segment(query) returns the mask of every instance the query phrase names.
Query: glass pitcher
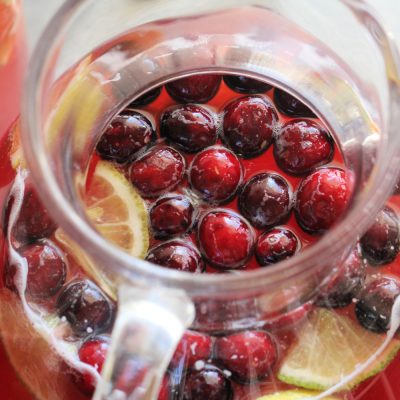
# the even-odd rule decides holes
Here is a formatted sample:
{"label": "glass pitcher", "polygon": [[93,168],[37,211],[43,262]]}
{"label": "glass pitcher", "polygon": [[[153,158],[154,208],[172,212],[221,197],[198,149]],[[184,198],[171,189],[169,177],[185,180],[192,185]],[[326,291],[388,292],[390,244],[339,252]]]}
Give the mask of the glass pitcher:
{"label": "glass pitcher", "polygon": [[[14,367],[38,399],[79,399],[93,395],[95,399],[240,399],[355,398],[358,385],[380,372],[395,356],[400,346],[395,335],[399,322],[397,296],[400,292],[395,262],[398,251],[397,194],[386,203],[396,184],[399,156],[399,60],[397,50],[376,17],[376,13],[364,1],[332,1],[322,7],[318,1],[205,1],[195,4],[186,0],[172,2],[131,0],[105,1],[73,0],[66,2],[45,31],[31,62],[21,123],[14,126],[8,137],[12,144],[9,157],[13,169],[3,211],[4,261],[0,322],[4,343]],[[193,107],[205,107],[214,117],[217,135],[202,150],[222,153],[232,165],[225,169],[224,178],[232,176],[237,164],[239,177],[234,194],[242,198],[255,176],[247,176],[243,169],[249,168],[259,151],[273,151],[257,135],[235,152],[236,141],[227,140],[227,108],[236,101],[254,101],[269,112],[276,121],[270,129],[274,150],[283,131],[290,123],[315,124],[331,135],[338,157],[296,178],[287,177],[288,207],[296,202],[296,215],[289,217],[303,225],[303,249],[278,264],[242,271],[265,227],[258,230],[249,210],[226,208],[238,200],[225,197],[205,208],[206,198],[183,191],[194,203],[196,222],[183,235],[173,236],[174,246],[190,252],[190,262],[195,261],[195,274],[155,265],[154,246],[154,225],[149,237],[148,216],[169,185],[141,197],[157,177],[168,174],[168,163],[132,183],[132,163],[146,164],[149,156],[161,151],[181,161],[175,172],[183,178],[188,164],[189,186],[194,189],[193,166],[203,152],[191,152],[155,136],[159,134],[160,105],[175,107],[188,91],[178,83],[193,77],[212,77],[218,85],[210,97],[181,101]],[[343,193],[347,209],[326,228],[319,230],[307,223],[298,207],[304,188],[328,172],[343,178],[336,190]],[[125,111],[153,129],[143,151],[128,161],[129,171],[117,162],[99,158],[99,138]],[[390,232],[384,237],[388,254],[377,256],[368,240],[381,225]],[[209,236],[234,254],[230,269],[208,243]],[[216,217],[226,230],[218,237],[207,227],[208,219]],[[292,220],[276,220],[273,227],[282,228]],[[237,256],[245,239],[248,250],[245,256]],[[199,83],[190,86],[196,93],[204,87]],[[324,209],[322,198],[311,209]],[[260,180],[272,172],[268,169],[257,175]],[[334,209],[322,215],[329,220]]]}

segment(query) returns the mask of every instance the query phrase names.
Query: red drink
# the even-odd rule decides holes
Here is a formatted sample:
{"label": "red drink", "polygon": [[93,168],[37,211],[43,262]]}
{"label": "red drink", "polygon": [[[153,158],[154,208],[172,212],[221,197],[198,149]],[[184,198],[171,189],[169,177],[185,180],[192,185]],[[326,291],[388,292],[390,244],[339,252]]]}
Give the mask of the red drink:
{"label": "red drink", "polygon": [[[226,273],[269,267],[296,254],[319,239],[345,213],[353,191],[353,177],[344,164],[340,148],[328,127],[306,106],[288,94],[265,83],[233,76],[214,75],[174,81],[134,102],[113,119],[101,138],[91,162],[83,196],[89,218],[107,238],[133,254],[165,267],[195,273]],[[5,216],[8,258],[3,275],[2,299],[11,309],[3,309],[2,324],[10,323],[6,346],[22,376],[41,399],[57,395],[68,400],[90,395],[104,360],[115,314],[116,300],[103,277],[87,266],[78,251],[56,226],[38,200],[28,178],[20,169]],[[358,245],[326,286],[313,300],[282,315],[271,315],[265,308],[256,329],[233,328],[229,331],[207,332],[187,332],[171,362],[160,398],[211,399],[255,399],[271,393],[303,387],[316,390],[318,382],[292,384],[282,370],[308,331],[324,320],[349,333],[365,334],[366,343],[383,341],[388,325],[382,315],[390,311],[393,300],[400,292],[396,259],[399,249],[398,235],[379,236],[387,247],[375,248],[376,234],[369,232],[361,241],[363,256]],[[23,356],[14,335],[28,324],[25,318],[38,308],[45,316],[54,341],[50,347],[31,327],[29,332],[35,337],[35,347],[30,355],[31,369],[22,372]],[[374,312],[370,292],[363,294],[366,274],[371,278],[378,270],[380,275],[394,278],[374,297],[386,295],[379,315]],[[118,382],[119,390],[129,392],[137,383],[139,367],[129,358]],[[125,217],[128,198],[116,197],[126,192],[136,208],[148,214],[150,222],[137,215]],[[381,225],[398,231],[397,216],[388,211],[382,218]],[[28,381],[31,373],[58,383],[56,388]],[[7,173],[4,188],[8,187],[14,175],[7,158],[5,162]],[[388,204],[396,213],[398,205],[397,196],[392,196]],[[18,138],[15,134],[8,138],[13,143],[14,165]],[[339,398],[353,399],[353,391],[338,393]],[[50,370],[43,361],[44,351],[53,364]],[[386,354],[379,361],[386,365],[393,355]],[[23,295],[27,303],[22,305],[15,292]],[[251,309],[252,303],[244,300],[242,307]],[[135,228],[125,222],[135,217]],[[200,309],[195,323],[202,325]],[[374,398],[366,390],[362,399]],[[124,192],[125,182],[132,186],[130,191]],[[12,314],[19,319],[11,326]],[[27,269],[17,265],[25,260]],[[110,215],[120,217],[109,222]],[[344,333],[337,341],[347,339]],[[54,354],[62,353],[62,361]],[[382,373],[376,381],[384,381]],[[37,209],[36,217],[29,212]]]}

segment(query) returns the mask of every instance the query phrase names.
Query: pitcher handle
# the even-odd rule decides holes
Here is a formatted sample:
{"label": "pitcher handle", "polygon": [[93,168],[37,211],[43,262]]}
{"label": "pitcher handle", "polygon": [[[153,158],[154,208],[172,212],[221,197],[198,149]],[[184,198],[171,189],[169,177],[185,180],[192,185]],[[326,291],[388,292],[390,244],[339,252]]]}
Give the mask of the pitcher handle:
{"label": "pitcher handle", "polygon": [[183,291],[157,287],[153,289],[123,285],[119,289],[119,308],[112,335],[111,343],[103,370],[102,377],[96,389],[93,400],[156,400],[162,380],[174,351],[185,330],[192,323],[194,316],[194,306],[187,294]]}

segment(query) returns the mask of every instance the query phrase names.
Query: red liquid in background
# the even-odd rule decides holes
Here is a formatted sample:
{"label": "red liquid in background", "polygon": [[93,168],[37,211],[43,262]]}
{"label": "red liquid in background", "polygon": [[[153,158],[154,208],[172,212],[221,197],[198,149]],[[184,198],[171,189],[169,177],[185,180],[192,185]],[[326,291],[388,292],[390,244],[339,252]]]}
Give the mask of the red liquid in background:
{"label": "red liquid in background", "polygon": [[[395,400],[400,399],[400,355],[398,355],[388,368],[383,372],[360,385],[353,393],[347,395],[346,400]],[[0,371],[1,381],[8,383],[0,389],[0,400],[33,400],[34,396],[28,392],[23,383],[20,382],[17,375],[8,361],[6,351],[0,343]],[[272,147],[267,152],[258,157],[241,161],[246,171],[244,178],[245,182],[253,175],[262,171],[276,171],[286,179],[294,191],[302,179],[285,174],[276,164],[272,155]],[[4,133],[0,141],[0,199],[0,206],[2,210],[8,189],[14,177],[14,172],[10,164],[9,153],[13,137]],[[157,100],[148,106],[141,108],[142,111],[151,113],[157,120],[165,109],[175,103],[164,90]],[[220,92],[207,104],[212,108],[220,110],[225,104],[235,98],[243,96],[229,89],[222,83]],[[309,235],[299,229],[292,214],[290,220],[285,224],[297,234],[304,247],[311,244],[318,239],[314,236]],[[400,277],[400,256],[396,261],[387,266],[380,268],[380,272],[393,274]],[[343,165],[343,160],[340,151],[336,146],[334,159],[329,165]],[[400,196],[392,196],[389,202],[394,209],[400,210]],[[91,174],[99,157],[95,156],[89,169],[88,184],[90,184]],[[237,198],[223,207],[237,211]],[[253,257],[248,264],[249,269],[259,267]],[[186,162],[189,164],[194,156],[185,154]],[[284,122],[291,119],[280,114],[280,121]],[[209,265],[208,272],[218,272]],[[3,235],[0,229],[0,242],[2,242]],[[2,277],[2,264],[0,264],[0,277]],[[271,97],[273,91],[271,90],[266,94]],[[27,362],[29,362],[29,351],[27,351]],[[152,239],[152,245],[156,244],[156,240]],[[0,278],[0,288],[3,284]],[[191,238],[195,241],[193,233]],[[0,243],[2,249],[4,244]]]}

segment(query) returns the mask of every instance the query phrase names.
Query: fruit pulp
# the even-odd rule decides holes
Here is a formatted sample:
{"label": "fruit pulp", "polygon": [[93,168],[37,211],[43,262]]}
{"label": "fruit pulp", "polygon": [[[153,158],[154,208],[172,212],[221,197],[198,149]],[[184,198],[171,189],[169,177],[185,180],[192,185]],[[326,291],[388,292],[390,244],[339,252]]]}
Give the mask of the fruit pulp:
{"label": "fruit pulp", "polygon": [[[329,220],[323,219],[311,224],[299,208],[296,217],[285,205],[285,196],[280,193],[279,200],[272,204],[274,213],[270,214],[251,206],[251,201],[260,186],[273,198],[278,187],[287,192],[312,191],[313,174],[328,170],[336,173],[329,179],[337,179],[336,170],[345,168],[339,147],[330,135],[330,151],[324,152],[325,141],[321,146],[322,162],[311,158],[311,168],[305,162],[293,164],[290,158],[279,158],[276,141],[284,129],[312,131],[313,138],[318,135],[314,123],[321,130],[328,129],[306,106],[295,119],[292,108],[283,108],[277,95],[279,90],[268,86],[258,89],[243,88],[243,81],[239,75],[233,85],[230,76],[220,83],[209,99],[199,98],[201,110],[190,108],[186,118],[202,119],[206,113],[212,114],[211,122],[220,123],[222,114],[227,126],[216,128],[215,139],[202,143],[188,136],[173,136],[167,131],[164,138],[160,137],[163,116],[172,108],[186,103],[187,99],[181,100],[178,84],[163,87],[146,105],[133,102],[124,118],[118,116],[111,122],[108,142],[97,147],[98,153],[93,155],[86,188],[88,214],[103,234],[137,256],[145,256],[131,241],[130,232],[117,235],[129,217],[125,216],[126,207],[116,197],[129,197],[138,208],[144,207],[150,215],[150,248],[146,258],[163,266],[199,273],[219,273],[237,269],[267,268],[271,264],[293,255],[303,247],[313,244]],[[104,355],[115,309],[115,300],[100,277],[82,266],[76,258],[78,250],[61,233],[42,209],[39,222],[24,211],[24,204],[38,204],[31,191],[28,177],[17,215],[9,219],[8,241],[28,263],[26,294],[29,303],[40,307],[48,315],[48,327],[56,318],[56,329],[50,332],[62,340],[69,339],[72,356],[66,363],[56,364],[64,375],[65,392],[77,396],[75,389],[84,397],[92,392],[96,374],[76,363],[77,358],[97,370]],[[269,323],[261,330],[230,333],[212,337],[188,331],[171,363],[166,381],[165,398],[174,398],[176,391],[183,390],[185,398],[195,399],[207,395],[219,398],[252,399],[264,394],[296,387],[277,380],[279,367],[296,341],[295,337],[311,310],[326,300],[316,299],[316,306],[310,305]],[[228,107],[238,101],[235,107],[241,108],[244,97],[250,97],[250,103],[268,110],[272,107],[279,122],[273,127],[270,140],[263,138],[260,143],[264,147],[261,154],[255,154],[251,143],[243,140],[254,131],[247,127],[244,134],[229,128]],[[243,231],[244,251],[232,253],[227,248],[222,259],[202,236],[201,228],[212,234],[218,243],[219,238],[212,223],[213,218],[225,227],[222,243],[230,233],[228,224],[233,223]],[[137,155],[127,160],[116,159],[116,151],[123,131],[130,128],[131,118],[135,119],[133,133],[137,134],[138,117],[141,139]],[[59,272],[59,279],[50,283],[34,271],[37,265],[36,249],[30,248],[32,240],[41,249],[53,252],[58,263],[50,265]],[[6,301],[15,306],[14,314],[22,318],[27,310],[20,307],[14,292],[20,290],[17,272],[8,264],[2,274]],[[344,316],[350,325],[358,322],[354,314],[354,306],[347,297],[335,304],[338,316]],[[398,276],[396,260],[379,267],[379,273]],[[288,234],[283,235],[283,230],[293,233],[298,243],[285,252],[279,246],[287,242]],[[256,246],[256,256],[246,249],[246,242],[267,235],[267,239]],[[258,352],[248,365],[234,361],[252,351]],[[227,179],[222,188],[214,174],[220,168]],[[330,302],[337,302],[335,285],[327,295]],[[397,212],[398,198],[393,195],[388,204]],[[171,210],[176,213],[178,222],[173,218],[165,226],[165,220]],[[121,391],[133,384],[121,378]],[[156,133],[148,133],[146,116]],[[200,123],[203,135],[209,135],[206,125]],[[182,367],[187,371],[187,382],[182,381]],[[9,347],[11,360],[22,362],[13,353]],[[155,177],[159,163],[152,160],[162,161],[163,167]],[[290,124],[298,124],[299,117],[303,125],[290,128]],[[353,280],[350,264],[347,280]],[[293,169],[302,167],[302,172],[293,174]],[[188,177],[182,172],[189,164]],[[115,211],[116,203],[120,206],[121,214]],[[344,394],[349,399],[354,398],[351,392]],[[376,267],[369,267],[369,273],[376,272]],[[232,174],[238,164],[240,173]],[[37,287],[50,289],[46,294]],[[11,168],[9,174],[10,182],[14,176]],[[172,135],[180,131],[175,125]],[[18,196],[14,193],[14,203],[18,203]],[[12,136],[3,139],[16,142]],[[133,216],[140,223],[142,216]],[[319,388],[316,381],[311,389]],[[116,221],[120,229],[113,229]],[[119,139],[113,142],[113,134]]]}

